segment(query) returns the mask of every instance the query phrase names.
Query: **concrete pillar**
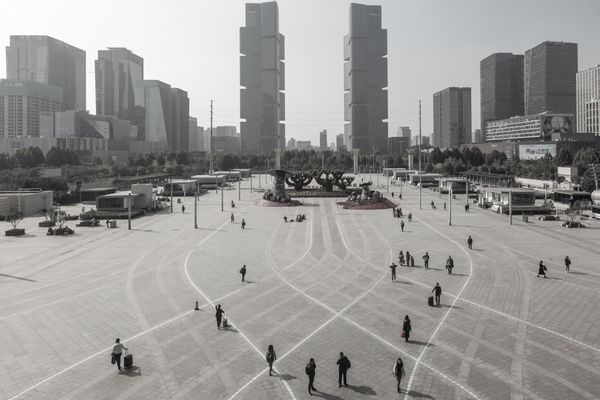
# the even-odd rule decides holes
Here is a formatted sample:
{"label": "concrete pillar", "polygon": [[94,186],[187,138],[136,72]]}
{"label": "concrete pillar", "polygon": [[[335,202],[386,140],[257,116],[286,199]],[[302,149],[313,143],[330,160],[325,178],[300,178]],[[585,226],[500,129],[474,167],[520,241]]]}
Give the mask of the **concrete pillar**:
{"label": "concrete pillar", "polygon": [[275,149],[275,169],[281,169],[281,149]]}
{"label": "concrete pillar", "polygon": [[356,148],[352,149],[353,153],[353,165],[354,173],[356,176],[359,172],[359,160],[358,158],[360,149],[354,149]]}
{"label": "concrete pillar", "polygon": [[412,154],[409,153],[408,156],[408,170],[412,170],[413,168],[413,158]]}

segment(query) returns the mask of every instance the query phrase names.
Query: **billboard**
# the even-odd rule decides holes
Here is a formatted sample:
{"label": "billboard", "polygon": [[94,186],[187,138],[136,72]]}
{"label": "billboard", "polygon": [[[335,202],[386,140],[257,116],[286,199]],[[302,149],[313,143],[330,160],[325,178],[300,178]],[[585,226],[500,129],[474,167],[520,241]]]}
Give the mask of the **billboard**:
{"label": "billboard", "polygon": [[537,160],[543,158],[546,154],[550,154],[552,157],[556,157],[556,144],[519,144],[519,158],[522,160]]}

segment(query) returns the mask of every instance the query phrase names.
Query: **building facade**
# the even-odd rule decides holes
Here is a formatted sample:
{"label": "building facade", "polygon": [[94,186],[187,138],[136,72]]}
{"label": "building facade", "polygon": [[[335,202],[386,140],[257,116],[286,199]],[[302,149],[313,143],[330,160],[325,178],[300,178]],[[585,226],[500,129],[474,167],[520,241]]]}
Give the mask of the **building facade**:
{"label": "building facade", "polygon": [[59,111],[62,107],[63,94],[62,89],[34,81],[26,81],[0,80],[0,138],[40,137],[40,114],[46,112],[52,112]]}
{"label": "building facade", "polygon": [[286,149],[289,150],[296,150],[296,140],[294,138],[290,138],[287,143]]}
{"label": "building facade", "polygon": [[575,115],[576,111],[576,75],[578,71],[578,47],[576,43],[556,42],[546,41],[531,49],[526,51],[524,61],[524,93],[525,115],[539,114],[544,112]]}
{"label": "building facade", "polygon": [[433,145],[442,148],[458,148],[461,144],[471,143],[471,88],[465,87],[450,87],[434,94],[433,97],[434,141]]}
{"label": "building facade", "polygon": [[524,103],[524,56],[510,53],[495,53],[484,59],[480,63],[480,77],[481,127],[484,129],[486,122],[524,115],[525,110]]}
{"label": "building facade", "polygon": [[84,51],[54,38],[46,36],[39,36],[24,35],[10,37],[10,46],[6,47],[7,80],[32,80],[62,89],[62,110],[86,110],[86,55]]}
{"label": "building facade", "polygon": [[405,154],[410,146],[410,137],[398,136],[388,137],[388,144],[387,151],[388,155],[400,154],[401,155]]}
{"label": "building facade", "polygon": [[312,145],[311,141],[302,141],[298,140],[297,142],[296,140],[296,148],[298,151],[307,150],[312,150]]}
{"label": "building facade", "polygon": [[278,6],[275,1],[265,3],[247,3],[245,11],[246,25],[240,28],[240,84],[242,88],[240,92],[240,116],[242,120],[240,127],[243,152],[268,153],[276,149],[285,149],[285,126],[282,122],[285,118],[285,91],[284,37],[279,31],[279,19]]}
{"label": "building facade", "polygon": [[320,151],[324,151],[328,150],[327,143],[327,131],[326,129],[320,132],[319,140],[320,139],[319,143],[319,147]]}
{"label": "building facade", "polygon": [[593,133],[600,136],[600,65],[578,72],[576,76],[576,124],[578,132],[587,133]]}
{"label": "building facade", "polygon": [[342,133],[337,135],[336,136],[336,151],[341,151],[345,150],[344,141],[344,134]]}
{"label": "building facade", "polygon": [[144,118],[143,110],[144,102],[144,90],[142,84],[144,77],[144,68],[143,59],[126,48],[110,48],[98,51],[98,58],[95,62],[96,104],[96,114],[111,116],[127,120],[138,126],[143,126]]}
{"label": "building facade", "polygon": [[574,133],[574,120],[573,115],[565,114],[559,114],[542,113],[534,115],[515,117],[503,120],[493,121],[486,122],[486,142],[519,141],[550,141],[553,133],[570,134]]}
{"label": "building facade", "polygon": [[388,128],[387,120],[388,116],[387,69],[387,30],[382,28],[382,11],[381,6],[370,6],[354,3],[350,4],[350,14],[349,33],[344,38],[344,94],[345,144],[348,149],[359,149],[365,152],[370,152],[374,150],[385,152],[387,148]]}

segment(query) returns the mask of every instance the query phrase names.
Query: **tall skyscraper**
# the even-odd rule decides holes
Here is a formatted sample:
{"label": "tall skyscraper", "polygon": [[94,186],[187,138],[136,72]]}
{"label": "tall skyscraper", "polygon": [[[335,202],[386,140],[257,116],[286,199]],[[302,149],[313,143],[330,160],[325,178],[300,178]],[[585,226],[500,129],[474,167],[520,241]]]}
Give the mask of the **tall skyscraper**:
{"label": "tall skyscraper", "polygon": [[294,138],[290,138],[287,143],[287,150],[296,150],[296,140]]}
{"label": "tall skyscraper", "polygon": [[108,48],[108,50],[98,50],[98,58],[95,62],[96,100],[96,114],[112,116],[127,120],[139,126],[143,125],[144,90],[142,84],[144,77],[144,70],[143,59],[126,48]]}
{"label": "tall skyscraper", "polygon": [[556,42],[547,41],[525,52],[524,67],[524,88],[525,114],[530,115],[545,112],[568,114],[576,115],[576,75],[578,71],[578,48],[576,43]]}
{"label": "tall skyscraper", "polygon": [[576,126],[578,132],[589,133],[594,133],[600,136],[600,65],[593,67],[577,73],[576,78]]}
{"label": "tall skyscraper", "polygon": [[337,135],[336,136],[336,151],[341,151],[345,150],[344,141],[344,134],[342,133]]}
{"label": "tall skyscraper", "polygon": [[495,53],[480,61],[480,73],[481,127],[485,135],[485,122],[498,120],[524,115],[525,110],[524,105],[524,82],[523,78],[524,64],[524,56],[510,53]]}
{"label": "tall skyscraper", "polygon": [[442,148],[456,148],[463,144],[471,142],[471,88],[465,87],[461,88],[457,87],[450,87],[434,94],[433,99],[434,139],[434,146]]}
{"label": "tall skyscraper", "polygon": [[40,137],[40,113],[51,113],[60,110],[63,97],[62,89],[34,81],[24,81],[0,80],[0,138]]}
{"label": "tall skyscraper", "polygon": [[319,145],[320,151],[326,151],[327,149],[327,131],[326,129],[320,132],[320,140]]}
{"label": "tall skyscraper", "polygon": [[240,82],[242,88],[240,92],[240,116],[243,120],[240,125],[242,152],[263,153],[269,153],[276,149],[285,149],[285,126],[281,121],[285,120],[285,94],[281,91],[285,90],[284,37],[279,31],[279,23],[278,6],[276,2],[265,3],[246,3],[246,26],[240,28]]}
{"label": "tall skyscraper", "polygon": [[62,88],[62,110],[86,110],[86,56],[84,51],[56,39],[46,36],[24,36],[10,36],[10,46],[6,47],[7,80],[31,80]]}
{"label": "tall skyscraper", "polygon": [[374,150],[387,151],[388,124],[384,121],[388,119],[387,67],[387,29],[382,29],[381,6],[370,6],[352,3],[350,7],[350,33],[344,37],[344,90],[345,144],[348,149],[359,149],[366,152]]}
{"label": "tall skyscraper", "polygon": [[154,80],[145,80],[142,84],[144,89],[145,127],[145,141],[161,142],[166,144],[169,151],[189,151],[189,100],[187,96],[187,92],[177,88],[173,88],[169,85],[160,81]]}

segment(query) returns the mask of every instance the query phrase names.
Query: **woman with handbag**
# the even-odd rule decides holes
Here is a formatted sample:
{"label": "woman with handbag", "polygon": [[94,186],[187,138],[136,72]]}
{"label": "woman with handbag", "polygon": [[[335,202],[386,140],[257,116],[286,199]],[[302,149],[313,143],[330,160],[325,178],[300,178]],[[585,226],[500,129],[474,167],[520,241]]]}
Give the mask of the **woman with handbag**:
{"label": "woman with handbag", "polygon": [[266,354],[266,360],[269,366],[269,376],[272,376],[272,372],[273,364],[277,357],[276,356],[273,345],[272,344],[268,346],[268,350]]}
{"label": "woman with handbag", "polygon": [[397,390],[399,394],[401,391],[400,387],[401,385],[401,380],[405,373],[403,365],[403,362],[401,358],[398,358],[394,365],[393,370],[393,374],[396,378],[397,382]]}
{"label": "woman with handbag", "polygon": [[406,315],[403,324],[402,333],[402,337],[406,338],[405,339],[405,342],[408,342],[410,334],[411,329],[411,323],[410,319],[408,315]]}

